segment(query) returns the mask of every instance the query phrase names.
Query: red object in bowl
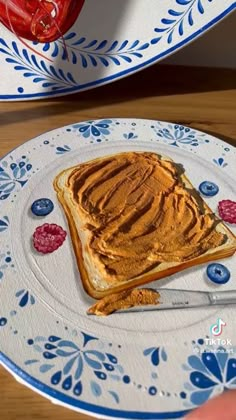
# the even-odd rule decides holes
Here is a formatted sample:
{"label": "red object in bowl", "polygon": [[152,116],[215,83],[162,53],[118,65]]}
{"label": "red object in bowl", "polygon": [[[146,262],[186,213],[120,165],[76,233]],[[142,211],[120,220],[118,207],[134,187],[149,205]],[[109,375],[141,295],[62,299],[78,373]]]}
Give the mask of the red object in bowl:
{"label": "red object in bowl", "polygon": [[19,37],[34,41],[42,42],[43,43],[55,41],[66,33],[74,23],[78,17],[84,3],[84,0],[0,0],[0,22],[8,28],[12,32]]}

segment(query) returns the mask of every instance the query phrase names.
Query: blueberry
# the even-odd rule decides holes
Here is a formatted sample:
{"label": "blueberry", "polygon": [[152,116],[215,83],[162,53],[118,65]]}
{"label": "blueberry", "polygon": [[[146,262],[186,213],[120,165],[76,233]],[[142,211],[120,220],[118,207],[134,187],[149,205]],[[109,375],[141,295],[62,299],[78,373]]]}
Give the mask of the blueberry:
{"label": "blueberry", "polygon": [[19,164],[20,169],[21,168],[25,166],[25,162],[23,161],[22,160]]}
{"label": "blueberry", "polygon": [[207,275],[209,279],[213,282],[217,284],[224,284],[228,282],[230,278],[230,272],[227,267],[226,268],[223,264],[217,263],[211,263],[213,264],[209,264],[207,268]]}
{"label": "blueberry", "polygon": [[199,189],[202,194],[206,196],[215,196],[219,191],[219,187],[214,183],[210,181],[204,181],[199,185]]}
{"label": "blueberry", "polygon": [[42,198],[35,201],[34,202],[31,207],[31,210],[34,215],[39,216],[45,216],[49,214],[53,211],[54,207],[53,203],[50,199],[46,198]]}
{"label": "blueberry", "polygon": [[10,166],[10,167],[13,171],[17,166],[17,164],[16,163],[12,163]]}

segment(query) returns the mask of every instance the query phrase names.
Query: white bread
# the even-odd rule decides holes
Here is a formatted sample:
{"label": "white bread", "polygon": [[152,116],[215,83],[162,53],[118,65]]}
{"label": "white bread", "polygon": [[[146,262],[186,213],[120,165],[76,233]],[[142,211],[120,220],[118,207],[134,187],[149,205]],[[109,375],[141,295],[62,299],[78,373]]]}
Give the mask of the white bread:
{"label": "white bread", "polygon": [[[54,187],[68,221],[73,246],[83,287],[91,297],[99,299],[109,294],[118,292],[154,281],[193,266],[233,255],[236,249],[236,238],[224,223],[216,217],[189,181],[180,165],[174,163],[170,158],[147,152],[128,152],[93,160],[67,169],[58,174],[54,181]],[[182,258],[181,249],[176,249],[176,255],[161,252],[161,261],[155,262],[138,274],[132,275],[132,266],[128,267],[129,274],[128,278],[124,278],[124,272],[120,276],[111,270],[106,271],[105,262],[117,258],[109,254],[108,244],[104,241],[109,230],[109,224],[114,230],[114,217],[109,215],[107,223],[103,224],[104,235],[99,224],[102,217],[97,208],[92,206],[88,191],[92,192],[93,183],[97,185],[97,190],[109,195],[111,186],[107,180],[103,182],[102,176],[105,180],[105,170],[98,169],[100,179],[96,177],[96,173],[90,169],[103,168],[108,161],[111,166],[115,160],[121,165],[128,160],[134,160],[147,159],[151,160],[153,165],[163,165],[165,173],[171,178],[175,173],[175,189],[192,201],[196,210],[196,217],[203,217],[211,221],[211,234],[210,238],[215,237],[217,241],[221,241],[217,246],[213,245],[206,250],[207,240],[199,254],[200,242],[194,244],[194,251],[184,251],[184,258]],[[156,251],[157,245],[153,243],[153,250],[149,248],[146,260],[151,260],[153,256],[159,259],[159,251]],[[122,266],[122,254],[129,250],[132,254],[132,240],[128,241],[129,246],[121,248],[119,259]],[[147,196],[151,190],[150,194],[155,200],[160,192],[155,193],[147,183],[146,188]],[[126,210],[125,206],[120,214],[115,214],[116,220],[125,219]],[[144,172],[142,172],[140,182],[140,196],[144,196],[143,184]],[[77,199],[86,182],[90,183],[81,199]],[[173,218],[173,229],[179,228],[174,225],[180,214],[178,211]],[[111,172],[111,183],[118,175],[114,168]],[[136,230],[140,228],[139,220],[146,215],[142,213],[135,225]],[[128,183],[137,182],[139,176],[137,173]],[[175,231],[169,229],[170,241],[170,247],[172,249],[171,236]],[[161,224],[157,225],[158,232],[166,229]],[[182,249],[191,247],[191,243],[185,243]],[[98,236],[95,240],[91,238],[98,229]],[[94,251],[94,242],[99,249],[99,253]],[[137,259],[137,266],[142,259],[141,254]],[[154,226],[152,235],[158,234]],[[122,180],[122,171],[118,178]],[[132,209],[134,216],[137,209]],[[166,247],[167,239],[163,237]],[[114,212],[119,210],[118,204]],[[134,263],[134,273],[137,268]],[[122,239],[126,234],[122,232]],[[167,191],[169,187],[164,185]],[[173,208],[170,212],[173,216]]]}

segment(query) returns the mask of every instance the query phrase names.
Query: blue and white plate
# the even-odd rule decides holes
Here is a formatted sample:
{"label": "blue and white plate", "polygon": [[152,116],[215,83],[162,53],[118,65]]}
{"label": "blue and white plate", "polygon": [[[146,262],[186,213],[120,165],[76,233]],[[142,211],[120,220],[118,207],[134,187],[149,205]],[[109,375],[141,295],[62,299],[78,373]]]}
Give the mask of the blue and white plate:
{"label": "blue and white plate", "polygon": [[78,20],[65,36],[65,45],[61,39],[49,44],[36,44],[29,42],[23,43],[0,23],[0,65],[2,73],[0,80],[0,100],[27,100],[63,95],[99,86],[129,75],[158,61],[183,47],[217,23],[233,10],[236,4],[234,0],[147,0],[143,1],[129,0],[101,0],[97,3],[92,0],[86,0]]}
{"label": "blue and white plate", "polygon": [[[0,315],[0,362],[19,380],[41,394],[59,404],[97,416],[112,418],[133,419],[169,419],[180,418],[212,397],[229,388],[236,388],[235,328],[236,322],[232,307],[228,307],[122,314],[115,314],[105,318],[87,316],[86,311],[92,300],[83,291],[72,248],[67,224],[62,210],[58,203],[52,184],[54,178],[62,169],[93,158],[123,151],[155,151],[170,157],[184,166],[187,175],[196,188],[204,181],[211,181],[219,187],[218,194],[204,198],[213,211],[217,213],[217,203],[223,199],[235,200],[235,149],[218,139],[191,128],[160,121],[121,119],[106,119],[80,123],[64,127],[42,135],[12,151],[0,161],[0,294],[1,298]],[[207,264],[186,270],[158,282],[159,287],[207,291],[216,289],[223,290],[235,289],[236,269],[235,262],[232,257],[219,262],[225,266],[232,276],[226,284],[215,284],[207,278]],[[55,253],[42,255],[32,249],[32,235],[36,228],[45,223],[57,223],[69,234],[61,247]],[[44,216],[32,214],[31,205],[40,198],[46,198],[52,201],[51,212]]]}

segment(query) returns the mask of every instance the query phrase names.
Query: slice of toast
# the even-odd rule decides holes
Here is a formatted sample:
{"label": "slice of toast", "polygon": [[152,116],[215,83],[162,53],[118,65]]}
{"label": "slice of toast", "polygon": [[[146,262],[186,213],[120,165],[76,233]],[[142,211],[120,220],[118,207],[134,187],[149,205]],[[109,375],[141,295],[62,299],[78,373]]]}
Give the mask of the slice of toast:
{"label": "slice of toast", "polygon": [[68,220],[72,242],[83,286],[91,297],[99,299],[109,294],[118,292],[157,280],[195,265],[233,255],[236,249],[236,238],[223,222],[217,218],[188,180],[181,165],[175,163],[169,158],[150,152],[126,152],[96,159],[62,171],[54,180],[54,188]]}

